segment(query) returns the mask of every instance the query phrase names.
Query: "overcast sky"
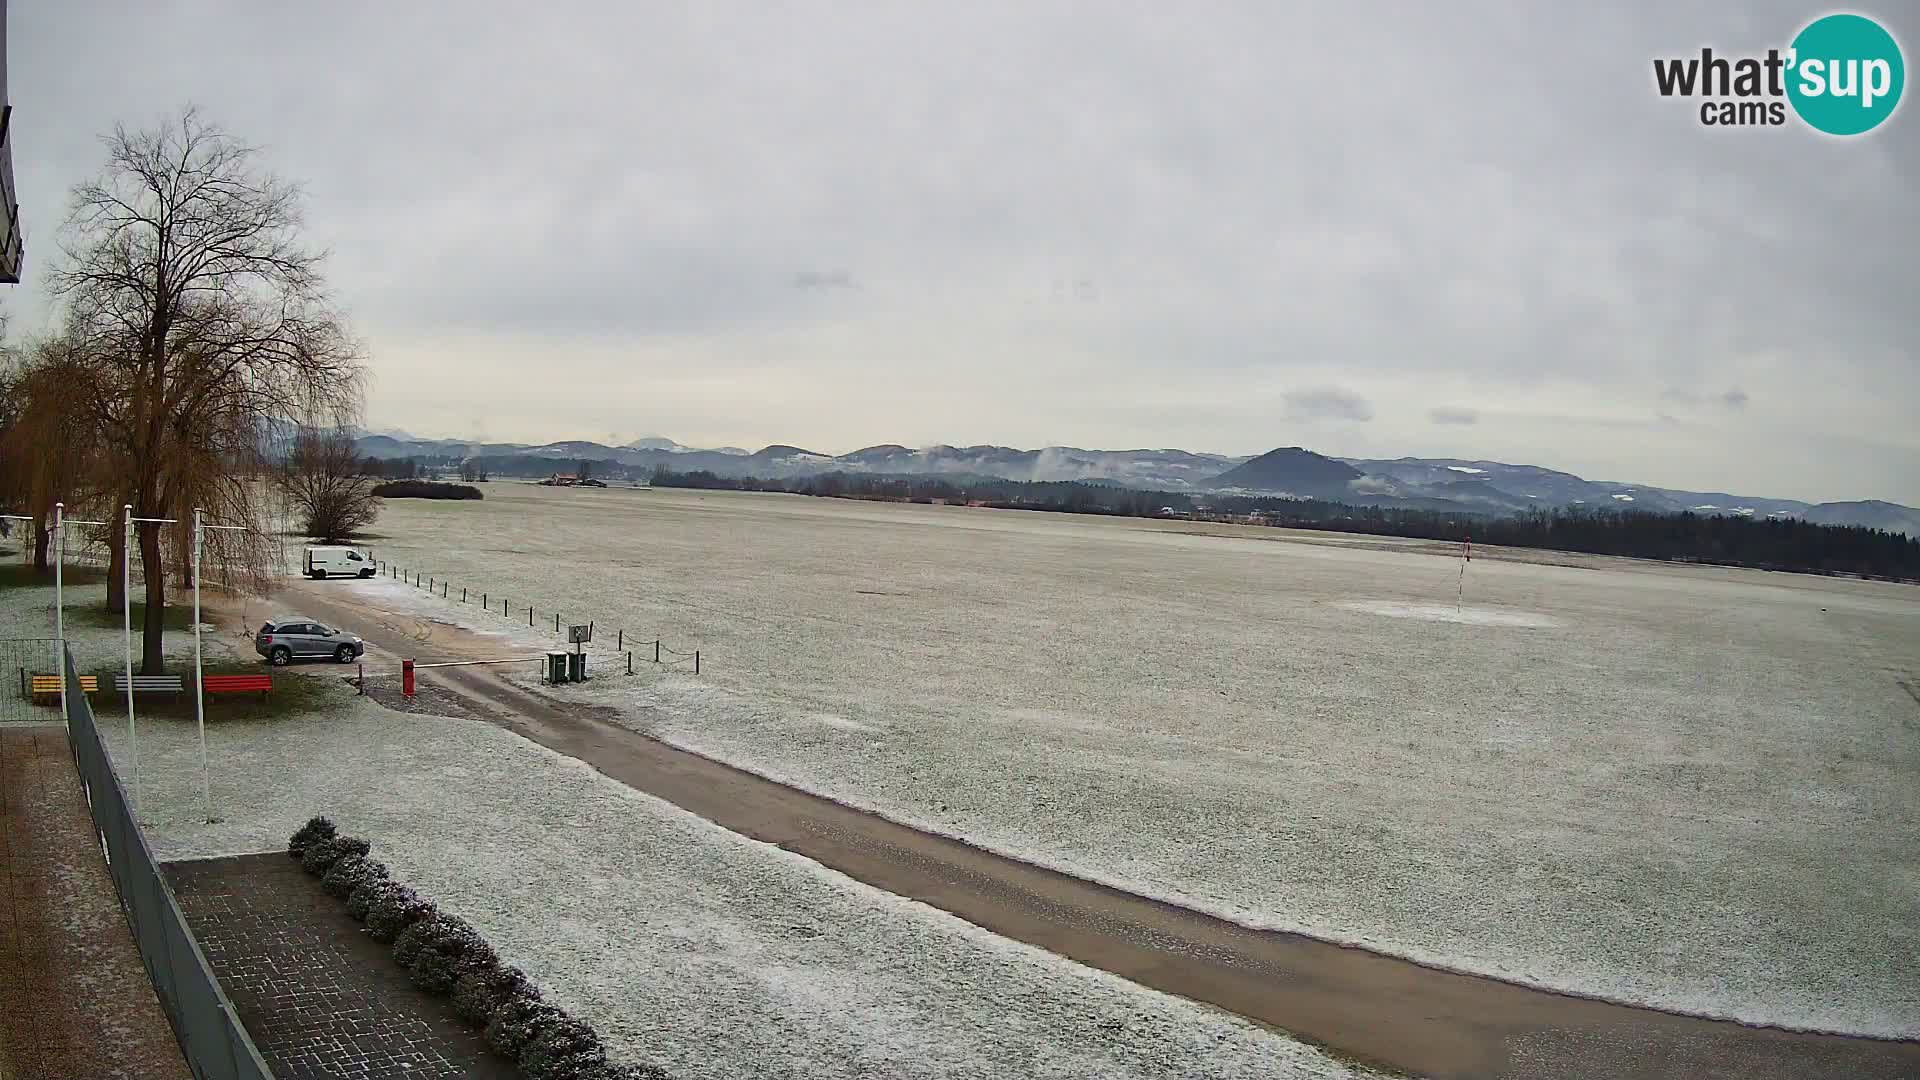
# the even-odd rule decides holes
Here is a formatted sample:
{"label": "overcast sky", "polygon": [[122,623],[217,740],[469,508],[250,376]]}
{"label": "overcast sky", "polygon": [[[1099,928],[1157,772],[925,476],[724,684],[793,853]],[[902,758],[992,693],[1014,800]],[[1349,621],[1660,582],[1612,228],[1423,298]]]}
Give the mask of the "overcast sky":
{"label": "overcast sky", "polygon": [[[17,335],[49,325],[43,276],[71,184],[98,168],[113,123],[149,124],[187,102],[267,150],[275,169],[308,185],[310,228],[372,366],[369,426],[495,440],[675,438],[696,445],[790,443],[835,453],[878,442],[1156,447],[1248,453],[1294,443],[1334,455],[1453,456],[1551,465],[1601,479],[1819,500],[1878,497],[1920,505],[1920,124],[1911,102],[1871,136],[1831,140],[1801,127],[1714,130],[1652,89],[1651,58],[1783,45],[1822,5],[1510,5],[1046,2],[321,4],[12,2],[7,67],[29,281],[0,297]],[[1920,24],[1889,6],[1912,65]]]}

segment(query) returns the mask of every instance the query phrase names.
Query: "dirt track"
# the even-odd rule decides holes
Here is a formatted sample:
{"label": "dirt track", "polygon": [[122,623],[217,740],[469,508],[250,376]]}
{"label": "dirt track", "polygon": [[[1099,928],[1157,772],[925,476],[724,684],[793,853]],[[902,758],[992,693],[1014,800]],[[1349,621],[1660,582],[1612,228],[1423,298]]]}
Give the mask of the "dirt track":
{"label": "dirt track", "polygon": [[[1788,1032],[1629,1007],[1434,969],[1300,935],[1259,931],[1013,860],[781,785],[634,733],[591,710],[564,706],[508,683],[489,667],[436,669],[430,677],[493,722],[741,834],[774,843],[876,887],[930,904],[988,929],[1161,990],[1218,1006],[1367,1063],[1422,1076],[1537,1078],[1909,1078],[1920,1076],[1920,1044]],[[376,649],[425,662],[499,656],[498,643],[444,624],[382,612],[315,583],[301,582],[287,604],[360,633]]]}

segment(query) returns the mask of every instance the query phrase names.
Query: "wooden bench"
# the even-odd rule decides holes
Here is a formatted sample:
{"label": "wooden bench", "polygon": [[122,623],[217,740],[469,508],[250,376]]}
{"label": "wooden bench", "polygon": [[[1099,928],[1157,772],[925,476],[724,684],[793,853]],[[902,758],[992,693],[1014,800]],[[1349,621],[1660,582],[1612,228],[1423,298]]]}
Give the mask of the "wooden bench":
{"label": "wooden bench", "polygon": [[205,675],[202,679],[202,686],[206,693],[258,692],[264,695],[270,693],[272,680],[268,674],[238,674],[236,675]]}
{"label": "wooden bench", "polygon": [[[132,677],[132,689],[134,693],[181,693],[184,689],[184,680],[181,674],[151,676],[145,675],[136,675]],[[128,677],[124,674],[116,674],[113,681],[115,692],[125,694],[128,688]]]}
{"label": "wooden bench", "polygon": [[[58,698],[62,691],[63,677],[58,675],[41,675],[37,674],[30,677],[30,695],[36,701],[45,698]],[[97,676],[83,675],[78,678],[82,693],[96,693],[98,688]]]}

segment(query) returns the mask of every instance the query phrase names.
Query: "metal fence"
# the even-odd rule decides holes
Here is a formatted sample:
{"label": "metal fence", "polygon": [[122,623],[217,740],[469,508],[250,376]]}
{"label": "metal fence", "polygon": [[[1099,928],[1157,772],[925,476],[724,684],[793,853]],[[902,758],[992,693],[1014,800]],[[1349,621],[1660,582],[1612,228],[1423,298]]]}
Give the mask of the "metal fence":
{"label": "metal fence", "polygon": [[58,638],[49,638],[0,639],[0,721],[57,721],[59,717],[59,699],[56,682],[54,694],[33,693],[34,676],[53,677],[60,669],[60,651]]}
{"label": "metal fence", "polygon": [[[195,941],[130,809],[126,795],[96,728],[86,694],[68,694],[68,736],[94,822],[146,969],[197,1080],[270,1080],[274,1076],[254,1046]],[[76,677],[69,653],[63,660],[70,679]]]}

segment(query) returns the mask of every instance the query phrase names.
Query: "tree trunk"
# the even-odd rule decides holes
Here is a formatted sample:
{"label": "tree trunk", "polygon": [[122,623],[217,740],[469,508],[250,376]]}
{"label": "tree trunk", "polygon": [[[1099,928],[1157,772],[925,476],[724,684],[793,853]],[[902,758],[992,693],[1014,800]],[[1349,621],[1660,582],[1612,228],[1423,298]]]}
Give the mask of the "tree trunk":
{"label": "tree trunk", "polygon": [[50,554],[52,532],[51,528],[43,527],[44,523],[36,520],[34,532],[34,565],[36,576],[49,576],[52,571]]}
{"label": "tree trunk", "polygon": [[141,524],[138,529],[142,562],[146,583],[141,668],[141,675],[164,675],[165,570],[162,560],[159,524]]}
{"label": "tree trunk", "polygon": [[122,610],[125,578],[125,561],[128,557],[124,524],[116,520],[108,531],[110,559],[107,587],[107,610],[116,614]]}

